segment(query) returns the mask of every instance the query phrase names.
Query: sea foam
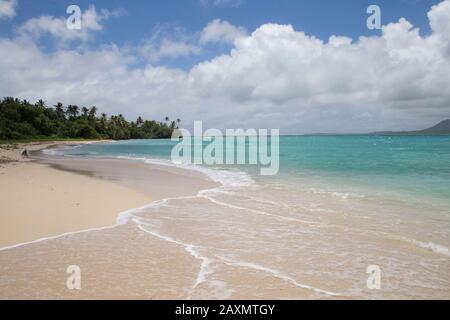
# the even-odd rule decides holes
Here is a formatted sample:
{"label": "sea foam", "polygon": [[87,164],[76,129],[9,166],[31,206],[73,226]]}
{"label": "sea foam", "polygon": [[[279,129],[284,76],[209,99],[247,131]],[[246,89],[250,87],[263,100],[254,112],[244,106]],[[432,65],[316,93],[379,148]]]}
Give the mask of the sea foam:
{"label": "sea foam", "polygon": [[117,156],[118,159],[131,160],[138,161],[142,161],[146,163],[155,165],[172,167],[199,172],[204,174],[214,181],[220,184],[225,187],[247,187],[252,185],[255,183],[251,176],[243,171],[235,170],[225,170],[218,168],[210,168],[192,164],[187,164],[175,163],[169,160],[161,159],[157,159],[141,157],[125,156]]}

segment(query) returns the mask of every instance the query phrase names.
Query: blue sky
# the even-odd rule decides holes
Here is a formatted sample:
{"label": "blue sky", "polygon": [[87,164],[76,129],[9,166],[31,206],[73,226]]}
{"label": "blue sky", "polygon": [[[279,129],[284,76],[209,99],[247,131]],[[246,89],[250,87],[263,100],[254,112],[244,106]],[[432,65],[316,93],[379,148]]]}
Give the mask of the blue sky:
{"label": "blue sky", "polygon": [[[230,0],[203,0],[168,0],[162,1],[126,0],[21,0],[17,10],[17,18],[13,21],[0,21],[0,35],[11,35],[17,26],[34,17],[42,15],[65,16],[66,7],[76,3],[83,11],[93,3],[97,9],[122,10],[125,14],[117,18],[106,21],[104,30],[96,34],[95,41],[88,45],[97,46],[107,43],[114,43],[118,45],[136,45],[151,34],[156,27],[164,25],[168,34],[176,28],[180,28],[187,34],[199,33],[212,19],[225,20],[235,25],[244,27],[251,32],[265,23],[292,24],[297,29],[326,41],[332,35],[338,35],[352,37],[379,35],[380,30],[367,30],[366,25],[366,8],[373,3],[382,7],[382,23],[396,22],[399,18],[404,17],[421,30],[421,34],[429,34],[430,28],[426,14],[430,7],[440,1],[436,0],[387,0],[383,1],[367,0]],[[200,54],[194,56],[164,59],[160,63],[174,67],[189,68],[194,64],[229,50],[230,46],[222,45],[208,48]],[[43,46],[47,43],[42,41]]]}
{"label": "blue sky", "polygon": [[[97,106],[103,113],[123,113],[129,120],[141,116],[151,119],[180,118],[188,129],[197,120],[204,120],[205,127],[226,128],[279,128],[283,134],[322,132],[363,132],[425,128],[450,117],[450,0],[167,0],[163,1],[123,0],[0,0],[0,96],[14,96],[33,101],[41,98],[49,104],[60,102],[85,106]],[[78,5],[83,13],[82,30],[68,30],[66,8],[72,4]],[[368,6],[373,4],[380,6],[382,30],[368,30],[366,23]]]}

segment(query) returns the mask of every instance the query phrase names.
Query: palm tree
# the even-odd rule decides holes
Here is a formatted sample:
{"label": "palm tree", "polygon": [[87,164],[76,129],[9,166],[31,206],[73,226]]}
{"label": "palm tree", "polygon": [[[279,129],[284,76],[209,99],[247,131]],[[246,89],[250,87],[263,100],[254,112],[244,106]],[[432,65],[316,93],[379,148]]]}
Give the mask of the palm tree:
{"label": "palm tree", "polygon": [[85,107],[82,107],[82,114],[84,119],[87,119],[88,117],[88,115],[89,109]]}
{"label": "palm tree", "polygon": [[116,115],[109,117],[106,113],[102,113],[101,116],[97,116],[97,109],[95,106],[82,108],[75,105],[71,105],[65,106],[63,103],[59,102],[52,107],[47,107],[45,102],[41,99],[34,104],[27,101],[11,97],[6,97],[0,100],[0,125],[7,128],[0,127],[0,138],[10,139],[10,132],[26,137],[31,136],[27,127],[22,128],[20,125],[16,125],[16,120],[8,118],[6,122],[4,120],[5,115],[3,111],[11,103],[11,109],[16,109],[20,113],[24,112],[36,128],[38,133],[46,136],[55,135],[62,138],[69,137],[95,137],[99,136],[107,138],[123,139],[138,138],[169,138],[174,129],[182,123],[180,119],[172,120],[167,116],[165,120],[155,121],[144,120],[140,115],[135,122],[128,122],[122,114]]}
{"label": "palm tree", "polygon": [[73,119],[77,118],[77,117],[79,113],[79,107],[75,105],[69,105],[67,109],[67,112],[70,118]]}
{"label": "palm tree", "polygon": [[40,107],[41,108],[45,108],[45,102],[41,99],[40,99],[36,102],[36,106]]}
{"label": "palm tree", "polygon": [[108,127],[108,120],[107,115],[106,113],[102,113],[100,119],[100,125],[99,125],[101,133],[100,131],[100,133],[105,134]]}
{"label": "palm tree", "polygon": [[181,119],[177,118],[176,123],[177,121],[177,129],[179,129],[181,121]]}
{"label": "palm tree", "polygon": [[95,120],[95,119],[97,112],[97,107],[93,106],[92,106],[89,111],[89,115],[88,116],[89,120]]}
{"label": "palm tree", "polygon": [[124,127],[126,124],[127,123],[123,115],[121,114],[119,114],[118,117],[118,122],[121,127]]}
{"label": "palm tree", "polygon": [[59,119],[63,119],[65,118],[64,109],[64,105],[60,102],[59,102],[54,106]]}

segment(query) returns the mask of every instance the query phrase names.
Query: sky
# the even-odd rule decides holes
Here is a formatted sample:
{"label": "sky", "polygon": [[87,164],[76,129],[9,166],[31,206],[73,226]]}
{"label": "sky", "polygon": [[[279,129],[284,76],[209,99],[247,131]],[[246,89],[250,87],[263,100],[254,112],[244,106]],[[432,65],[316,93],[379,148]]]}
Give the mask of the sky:
{"label": "sky", "polygon": [[[181,118],[183,127],[190,128],[195,120],[203,120],[206,128],[278,128],[283,135],[322,132],[351,133],[390,130],[410,130],[424,128],[450,117],[450,0],[388,0],[384,1],[346,0],[168,0],[164,1],[122,0],[0,0],[0,96],[14,96],[33,101],[42,98],[50,105],[60,102],[85,106],[97,106],[102,113],[121,113],[130,120],[140,116],[150,119]],[[71,30],[66,25],[68,5],[78,5],[82,12],[80,30]],[[366,22],[370,15],[365,10],[375,3],[381,10],[381,29],[368,29]]]}

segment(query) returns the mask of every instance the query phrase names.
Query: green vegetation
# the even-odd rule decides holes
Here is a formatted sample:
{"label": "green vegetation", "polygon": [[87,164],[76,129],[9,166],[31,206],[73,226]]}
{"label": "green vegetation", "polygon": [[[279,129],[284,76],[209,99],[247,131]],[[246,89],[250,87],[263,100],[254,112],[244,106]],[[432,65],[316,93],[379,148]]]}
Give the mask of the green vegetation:
{"label": "green vegetation", "polygon": [[28,101],[6,96],[0,103],[0,140],[37,141],[83,139],[112,139],[116,140],[139,139],[157,139],[170,138],[173,131],[179,126],[180,120],[172,121],[166,116],[166,123],[144,120],[140,117],[135,121],[127,122],[122,115],[114,115],[109,117],[104,113],[98,116],[96,107],[79,107],[75,105],[65,106],[61,103],[57,103],[54,107],[48,107],[42,99],[33,104]]}

